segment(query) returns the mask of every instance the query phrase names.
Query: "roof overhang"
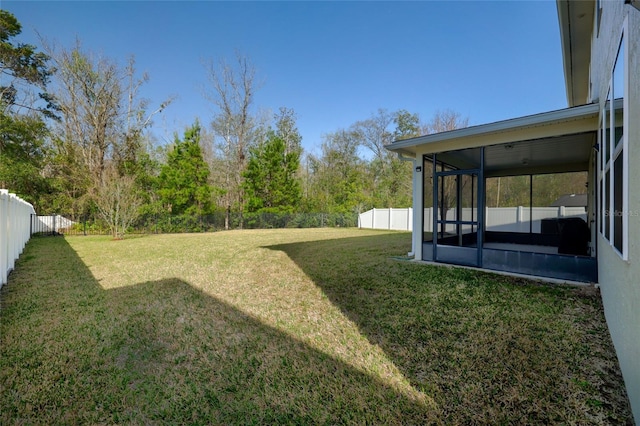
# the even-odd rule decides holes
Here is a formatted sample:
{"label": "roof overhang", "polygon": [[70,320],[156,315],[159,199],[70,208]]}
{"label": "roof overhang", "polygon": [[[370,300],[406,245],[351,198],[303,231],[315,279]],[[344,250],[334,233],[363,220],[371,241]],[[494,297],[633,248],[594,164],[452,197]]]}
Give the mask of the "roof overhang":
{"label": "roof overhang", "polygon": [[589,102],[589,78],[591,54],[591,37],[594,25],[595,1],[591,0],[574,1],[568,0],[557,0],[556,4],[558,13],[563,60],[567,97],[569,106],[581,105]]}
{"label": "roof overhang", "polygon": [[588,171],[591,157],[598,136],[595,131],[587,132],[549,138],[519,141],[488,146],[484,148],[484,164],[479,148],[450,151],[437,154],[438,162],[446,164],[453,169],[463,170],[468,169],[483,169],[485,177],[517,176],[522,175]]}
{"label": "roof overhang", "polygon": [[389,150],[405,156],[414,157],[421,155],[458,149],[471,148],[529,140],[538,140],[595,131],[598,127],[598,119],[599,107],[597,103],[579,106],[486,124],[458,129],[395,142],[384,147]]}
{"label": "roof overhang", "polygon": [[439,161],[443,161],[456,168],[466,169],[479,167],[478,151],[469,148],[486,147],[484,168],[486,177],[567,172],[588,170],[590,158],[597,142],[598,116],[599,108],[598,103],[580,106],[450,131],[395,142],[385,147],[405,157],[420,158],[425,155],[437,153]]}

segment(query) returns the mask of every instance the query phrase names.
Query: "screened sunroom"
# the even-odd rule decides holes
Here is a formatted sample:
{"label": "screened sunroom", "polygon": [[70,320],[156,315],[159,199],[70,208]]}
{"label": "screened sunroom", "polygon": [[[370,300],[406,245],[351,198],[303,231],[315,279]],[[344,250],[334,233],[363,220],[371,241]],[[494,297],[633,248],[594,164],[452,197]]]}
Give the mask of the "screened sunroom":
{"label": "screened sunroom", "polygon": [[387,147],[405,157],[411,156],[414,160],[414,225],[413,246],[416,259],[582,282],[597,282],[597,269],[595,235],[596,212],[595,175],[598,144],[598,105],[586,105],[521,118],[445,132],[397,142]]}

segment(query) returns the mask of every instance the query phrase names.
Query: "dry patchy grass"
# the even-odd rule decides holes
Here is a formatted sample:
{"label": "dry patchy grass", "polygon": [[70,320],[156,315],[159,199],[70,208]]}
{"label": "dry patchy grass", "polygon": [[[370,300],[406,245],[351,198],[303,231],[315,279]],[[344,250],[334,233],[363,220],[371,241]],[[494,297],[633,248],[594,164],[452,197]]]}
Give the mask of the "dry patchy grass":
{"label": "dry patchy grass", "polygon": [[410,234],[342,229],[233,231],[208,234],[160,235],[114,241],[101,237],[33,238],[0,295],[0,424],[84,423],[284,424],[520,424],[543,423],[580,424],[626,424],[632,420],[597,292],[576,288],[544,285],[474,271],[426,266],[391,259],[407,252]]}

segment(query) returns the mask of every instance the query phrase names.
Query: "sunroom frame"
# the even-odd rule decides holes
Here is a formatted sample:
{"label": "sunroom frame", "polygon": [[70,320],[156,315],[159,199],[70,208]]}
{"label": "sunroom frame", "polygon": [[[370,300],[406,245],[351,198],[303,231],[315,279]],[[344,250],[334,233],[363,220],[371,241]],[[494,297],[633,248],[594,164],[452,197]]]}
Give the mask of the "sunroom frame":
{"label": "sunroom frame", "polygon": [[[443,263],[459,264],[487,269],[575,281],[588,282],[597,282],[596,237],[597,201],[595,192],[596,184],[596,154],[598,147],[598,120],[599,108],[597,104],[588,104],[519,118],[444,132],[396,142],[386,147],[405,158],[410,157],[414,162],[414,199],[413,248],[415,259]],[[587,222],[590,234],[591,254],[587,256],[507,250],[498,250],[484,247],[485,237],[485,179],[490,177],[588,171],[588,199]],[[436,183],[440,175],[474,173],[478,175],[478,207],[477,256],[472,260],[473,254],[463,254],[465,248],[440,245],[436,234],[433,243],[425,243],[422,238],[424,226],[423,191],[425,182],[429,180],[423,162],[426,157],[437,162],[438,156],[449,155],[470,148],[479,148],[482,159],[480,163],[441,174],[431,180],[434,195],[433,206],[438,206],[436,196],[438,189]],[[438,214],[433,214],[433,229],[438,230]],[[458,226],[474,224],[455,220],[449,224]],[[511,145],[517,148],[509,152],[503,148]],[[528,157],[521,158],[525,151]],[[451,256],[442,256],[443,251]]]}

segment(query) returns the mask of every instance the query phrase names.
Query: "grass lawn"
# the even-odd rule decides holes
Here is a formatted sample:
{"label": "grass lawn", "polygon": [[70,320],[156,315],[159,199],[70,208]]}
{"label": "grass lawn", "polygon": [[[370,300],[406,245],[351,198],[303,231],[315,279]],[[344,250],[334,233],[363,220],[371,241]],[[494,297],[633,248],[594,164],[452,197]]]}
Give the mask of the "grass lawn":
{"label": "grass lawn", "polygon": [[237,230],[207,234],[155,235],[112,241],[107,237],[32,238],[0,296],[0,424],[346,424],[627,424],[632,420],[597,289],[546,285],[469,270],[427,266],[394,259],[410,250],[410,234],[350,229]]}

